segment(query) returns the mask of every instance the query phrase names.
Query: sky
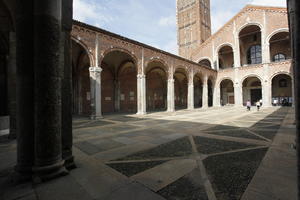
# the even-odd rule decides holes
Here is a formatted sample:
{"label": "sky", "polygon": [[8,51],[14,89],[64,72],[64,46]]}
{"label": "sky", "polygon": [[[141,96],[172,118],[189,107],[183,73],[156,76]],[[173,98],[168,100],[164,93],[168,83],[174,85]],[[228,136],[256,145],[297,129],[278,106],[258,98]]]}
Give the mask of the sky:
{"label": "sky", "polygon": [[[73,18],[75,19],[123,36],[149,45],[177,55],[177,41],[176,18],[176,0],[73,0],[74,4],[73,5],[74,9]],[[286,7],[286,0],[211,0],[211,10],[212,32],[214,33],[243,8],[247,4],[274,6]]]}

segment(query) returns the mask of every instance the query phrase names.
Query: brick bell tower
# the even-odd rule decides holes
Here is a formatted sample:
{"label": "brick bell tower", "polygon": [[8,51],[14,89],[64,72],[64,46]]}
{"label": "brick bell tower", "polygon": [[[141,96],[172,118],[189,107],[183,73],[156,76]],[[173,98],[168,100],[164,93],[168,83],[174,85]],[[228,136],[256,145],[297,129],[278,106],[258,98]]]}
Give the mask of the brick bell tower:
{"label": "brick bell tower", "polygon": [[179,55],[190,60],[192,51],[196,48],[207,39],[211,36],[211,29],[210,6],[210,0],[176,0],[177,10],[177,38],[179,50],[178,51]]}

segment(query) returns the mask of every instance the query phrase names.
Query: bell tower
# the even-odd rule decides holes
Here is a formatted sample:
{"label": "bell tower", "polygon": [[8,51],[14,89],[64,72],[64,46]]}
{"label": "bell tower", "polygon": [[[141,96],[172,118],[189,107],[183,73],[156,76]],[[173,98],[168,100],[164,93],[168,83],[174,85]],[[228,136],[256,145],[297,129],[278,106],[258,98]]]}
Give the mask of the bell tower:
{"label": "bell tower", "polygon": [[177,8],[177,38],[179,50],[178,51],[179,55],[190,60],[192,51],[196,48],[207,39],[211,36],[211,29],[210,6],[210,0],[176,0]]}

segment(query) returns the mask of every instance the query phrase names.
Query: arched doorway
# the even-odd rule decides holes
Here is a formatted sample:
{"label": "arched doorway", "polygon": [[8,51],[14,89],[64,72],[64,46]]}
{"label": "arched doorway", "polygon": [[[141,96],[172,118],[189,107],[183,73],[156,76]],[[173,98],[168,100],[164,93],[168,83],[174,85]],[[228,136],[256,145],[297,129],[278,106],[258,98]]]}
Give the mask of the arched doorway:
{"label": "arched doorway", "polygon": [[258,64],[262,63],[261,39],[261,30],[259,26],[255,25],[249,25],[241,30],[239,34],[240,55],[241,66],[245,65]]}
{"label": "arched doorway", "polygon": [[292,93],[292,80],[290,76],[285,74],[279,74],[272,78],[272,103],[274,106],[276,102],[277,105],[287,106],[291,106],[293,102]]}
{"label": "arched doorway", "polygon": [[220,49],[218,53],[219,63],[219,69],[223,69],[232,68],[234,66],[234,62],[233,51],[232,47],[228,45],[226,45],[221,48]]}
{"label": "arched doorway", "polygon": [[187,97],[188,85],[188,81],[187,77],[186,72],[183,68],[177,68],[174,74],[174,81],[175,99],[175,109],[186,109],[187,107]]}
{"label": "arched doorway", "polygon": [[199,61],[199,64],[205,66],[209,68],[212,68],[212,66],[211,62],[207,59],[203,59]]}
{"label": "arched doorway", "polygon": [[203,83],[201,77],[201,75],[200,74],[196,74],[194,77],[194,106],[195,108],[199,108],[202,107],[203,88]]}
{"label": "arched doorway", "polygon": [[167,79],[166,66],[164,66],[161,62],[157,61],[153,61],[148,64],[146,72],[146,94],[147,112],[150,111],[165,111],[167,108]]}
{"label": "arched doorway", "polygon": [[271,37],[269,42],[270,48],[270,57],[272,62],[278,62],[283,61],[287,59],[290,59],[291,57],[290,41],[289,32],[279,32]]}
{"label": "arched doorway", "polygon": [[213,105],[213,91],[214,93],[213,89],[214,91],[213,86],[213,81],[210,79],[209,78],[207,83],[208,91],[208,107],[212,107]]}
{"label": "arched doorway", "polygon": [[90,86],[89,67],[91,66],[88,54],[85,49],[82,45],[72,40],[72,80],[73,104],[72,111],[73,109],[73,114],[78,115],[90,115],[91,111],[90,102],[91,99]]}
{"label": "arched doorway", "polygon": [[133,57],[128,53],[118,50],[114,50],[107,53],[104,57],[101,64],[102,69],[101,78],[101,101],[102,111],[104,114],[107,113],[119,112],[128,113],[133,113],[137,111],[137,73],[135,61]]}
{"label": "arched doorway", "polygon": [[243,102],[244,104],[249,100],[253,106],[256,102],[262,99],[262,88],[260,79],[259,79],[256,77],[247,77],[243,82]]}
{"label": "arched doorway", "polygon": [[222,106],[227,105],[233,105],[234,103],[234,91],[233,82],[229,79],[224,79],[220,84],[220,103]]}

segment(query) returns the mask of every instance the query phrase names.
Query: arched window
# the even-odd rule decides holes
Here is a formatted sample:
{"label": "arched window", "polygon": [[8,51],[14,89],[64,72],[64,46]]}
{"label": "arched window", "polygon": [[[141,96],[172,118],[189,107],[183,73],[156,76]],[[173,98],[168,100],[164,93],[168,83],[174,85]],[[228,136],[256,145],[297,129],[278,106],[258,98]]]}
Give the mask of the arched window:
{"label": "arched window", "polygon": [[284,54],[280,53],[279,53],[275,55],[274,54],[273,60],[274,62],[278,62],[286,60],[286,56]]}
{"label": "arched window", "polygon": [[248,64],[258,64],[262,63],[261,46],[259,45],[255,45],[251,46],[248,50],[247,54],[247,58]]}

